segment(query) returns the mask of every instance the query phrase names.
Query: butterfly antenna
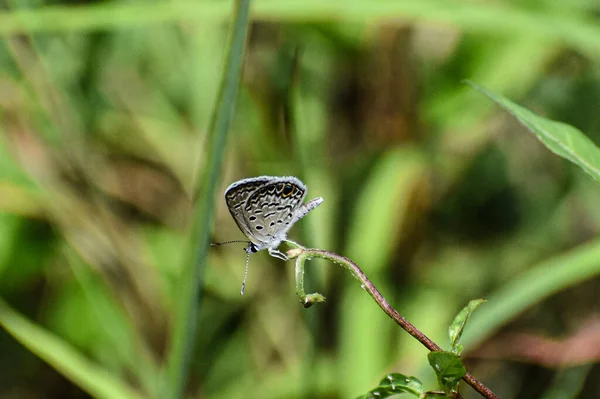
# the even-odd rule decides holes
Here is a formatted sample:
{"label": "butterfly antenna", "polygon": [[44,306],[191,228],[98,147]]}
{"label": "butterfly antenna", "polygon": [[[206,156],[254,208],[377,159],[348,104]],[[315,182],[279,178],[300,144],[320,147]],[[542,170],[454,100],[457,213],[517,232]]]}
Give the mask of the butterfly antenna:
{"label": "butterfly antenna", "polygon": [[218,246],[233,243],[247,243],[247,241],[235,240],[231,240],[233,241],[229,241],[217,243],[212,243],[209,245],[214,246]]}
{"label": "butterfly antenna", "polygon": [[250,252],[247,253],[247,258],[246,263],[244,277],[241,289],[241,295],[244,295],[245,287],[247,279],[249,262],[250,256]]}

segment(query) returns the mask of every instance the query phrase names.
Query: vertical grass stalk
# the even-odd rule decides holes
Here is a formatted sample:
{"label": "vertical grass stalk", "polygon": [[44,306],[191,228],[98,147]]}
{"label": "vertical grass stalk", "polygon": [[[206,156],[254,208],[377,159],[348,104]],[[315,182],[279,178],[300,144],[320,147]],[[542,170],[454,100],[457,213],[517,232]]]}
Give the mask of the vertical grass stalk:
{"label": "vertical grass stalk", "polygon": [[214,218],[215,196],[220,178],[222,161],[227,135],[233,118],[249,22],[249,12],[250,0],[235,0],[233,20],[221,82],[209,130],[209,144],[206,152],[207,162],[196,184],[197,200],[195,210],[191,248],[189,260],[182,274],[180,284],[182,295],[177,302],[175,326],[170,347],[167,369],[167,384],[164,397],[172,399],[182,398],[184,394],[191,357],[194,351],[197,317],[202,290],[204,271],[209,249],[210,235]]}

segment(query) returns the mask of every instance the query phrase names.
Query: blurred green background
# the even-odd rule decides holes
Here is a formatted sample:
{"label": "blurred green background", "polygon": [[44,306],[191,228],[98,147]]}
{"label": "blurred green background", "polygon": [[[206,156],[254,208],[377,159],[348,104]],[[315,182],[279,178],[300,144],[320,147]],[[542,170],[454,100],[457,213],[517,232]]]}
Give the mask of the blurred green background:
{"label": "blurred green background", "polygon": [[[400,313],[443,347],[448,347],[447,328],[457,312],[473,298],[488,298],[467,327],[465,357],[468,370],[502,398],[600,398],[600,239],[599,184],[574,166],[551,153],[510,116],[462,82],[467,78],[544,116],[572,124],[600,144],[600,5],[597,0],[395,1],[257,0],[252,6],[252,21],[234,122],[227,143],[213,231],[214,242],[244,238],[226,209],[221,192],[234,180],[257,175],[295,175],[308,185],[308,199],[321,195],[326,201],[291,230],[290,237],[307,246],[330,250],[353,259]],[[93,2],[12,1],[0,2],[0,354],[0,399],[107,397],[161,398],[166,379],[165,368],[193,215],[195,183],[207,160],[207,133],[221,76],[233,4],[227,1]],[[435,390],[435,376],[427,364],[426,349],[399,328],[376,305],[344,269],[318,260],[307,266],[307,290],[323,292],[328,302],[304,310],[295,294],[293,267],[262,252],[252,256],[245,296],[238,295],[244,271],[243,243],[211,249],[199,303],[198,328],[186,392],[189,398],[354,398],[373,388],[390,371],[415,376]],[[465,398],[480,397],[466,384],[461,391]]]}

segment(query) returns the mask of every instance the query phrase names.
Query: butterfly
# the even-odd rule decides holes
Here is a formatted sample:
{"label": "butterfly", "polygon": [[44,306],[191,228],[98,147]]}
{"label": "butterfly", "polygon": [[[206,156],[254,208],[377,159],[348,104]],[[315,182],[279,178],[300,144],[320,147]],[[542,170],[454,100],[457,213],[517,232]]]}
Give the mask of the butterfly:
{"label": "butterfly", "polygon": [[233,183],[225,190],[225,200],[228,208],[236,224],[248,239],[246,267],[241,292],[243,296],[247,277],[250,254],[263,250],[267,250],[271,256],[284,260],[288,259],[286,255],[277,249],[283,241],[298,245],[287,238],[287,234],[293,225],[323,202],[323,198],[317,197],[305,203],[303,201],[307,192],[307,188],[298,178],[291,176],[280,177],[272,176],[259,176],[240,180]]}

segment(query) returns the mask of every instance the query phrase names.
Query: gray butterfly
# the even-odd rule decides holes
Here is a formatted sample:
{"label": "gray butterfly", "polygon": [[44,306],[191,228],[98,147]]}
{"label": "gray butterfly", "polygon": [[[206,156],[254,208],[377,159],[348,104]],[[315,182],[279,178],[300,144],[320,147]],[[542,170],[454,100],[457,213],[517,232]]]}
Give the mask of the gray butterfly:
{"label": "gray butterfly", "polygon": [[317,197],[303,204],[307,190],[306,186],[296,177],[289,176],[285,177],[265,176],[248,178],[235,182],[228,187],[225,192],[225,199],[229,210],[233,218],[240,229],[249,240],[248,247],[244,249],[248,254],[242,292],[243,293],[247,276],[249,255],[266,249],[270,255],[286,261],[288,256],[276,249],[283,241],[295,243],[287,238],[287,233],[295,223],[323,202],[323,198]]}

